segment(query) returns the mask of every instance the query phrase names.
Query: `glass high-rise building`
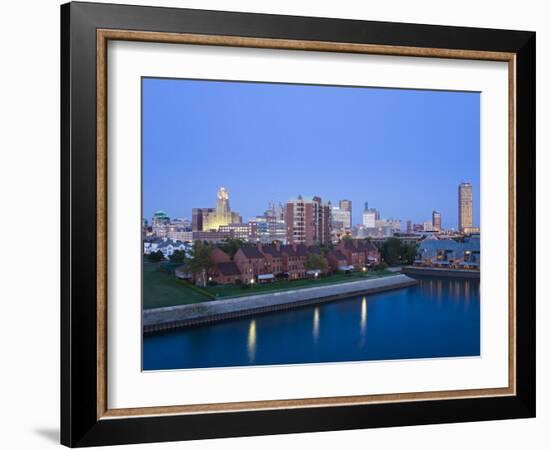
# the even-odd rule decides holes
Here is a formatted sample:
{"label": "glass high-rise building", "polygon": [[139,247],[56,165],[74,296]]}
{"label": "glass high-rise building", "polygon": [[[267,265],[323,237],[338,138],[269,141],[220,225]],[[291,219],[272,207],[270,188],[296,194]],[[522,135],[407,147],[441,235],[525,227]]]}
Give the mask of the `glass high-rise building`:
{"label": "glass high-rise building", "polygon": [[473,227],[473,204],[472,187],[471,183],[460,183],[458,189],[458,225],[459,231],[464,232],[464,230]]}

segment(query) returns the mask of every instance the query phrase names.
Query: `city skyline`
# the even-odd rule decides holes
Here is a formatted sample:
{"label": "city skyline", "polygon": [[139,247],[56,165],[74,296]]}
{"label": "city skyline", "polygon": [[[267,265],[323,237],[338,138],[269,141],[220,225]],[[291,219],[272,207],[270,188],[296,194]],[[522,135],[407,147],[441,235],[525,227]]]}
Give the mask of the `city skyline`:
{"label": "city skyline", "polygon": [[[156,210],[151,217],[142,217],[148,223],[154,223],[155,217],[159,216],[166,220],[166,224],[181,221],[187,221],[189,226],[195,231],[200,230],[209,231],[220,229],[224,226],[240,224],[245,225],[249,222],[257,222],[260,218],[267,217],[277,218],[278,214],[289,217],[289,206],[297,201],[309,203],[318,201],[320,205],[329,205],[329,217],[333,223],[341,221],[340,213],[345,210],[351,213],[352,205],[350,200],[339,200],[336,206],[330,202],[323,202],[318,196],[306,197],[300,195],[285,202],[268,202],[264,211],[252,217],[244,218],[236,212],[229,209],[229,192],[224,186],[220,186],[217,193],[218,197],[215,208],[207,207],[193,208],[191,217],[185,216],[171,216],[164,210]],[[378,227],[377,222],[383,222],[390,224],[398,221],[401,227],[396,231],[412,232],[408,227],[424,226],[424,231],[435,231],[452,230],[461,232],[480,228],[471,225],[456,229],[443,227],[440,211],[433,210],[431,214],[431,220],[427,220],[417,223],[400,218],[388,218],[382,217],[379,210],[369,207],[368,202],[365,202],[362,214],[362,223],[352,224],[339,224],[343,229],[350,231],[359,227],[373,228]],[[458,208],[459,222],[463,211],[462,188],[466,184],[471,191],[472,185],[464,182],[459,185],[458,200],[459,204]],[[220,211],[220,193],[223,193],[222,208],[226,217],[218,218]],[[194,222],[198,219],[200,213],[200,224]],[[470,196],[469,208],[472,209]],[[429,224],[427,230],[425,224]],[[369,219],[364,218],[368,215]]]}
{"label": "city skyline", "polygon": [[[433,209],[441,213],[443,228],[458,228],[456,206],[456,186],[464,181],[472,182],[474,227],[479,225],[479,94],[468,93],[225,82],[143,79],[143,216],[149,218],[159,209],[167,211],[170,216],[190,218],[193,208],[211,204],[212,193],[223,184],[231,193],[232,208],[240,213],[244,221],[263,213],[271,201],[285,203],[301,194],[305,197],[317,195],[337,206],[342,199],[352,200],[352,225],[362,223],[363,202],[378,210],[383,218],[420,223],[430,220]],[[455,131],[458,120],[461,133]],[[406,194],[415,196],[406,201]],[[329,127],[330,136],[323,127]]]}

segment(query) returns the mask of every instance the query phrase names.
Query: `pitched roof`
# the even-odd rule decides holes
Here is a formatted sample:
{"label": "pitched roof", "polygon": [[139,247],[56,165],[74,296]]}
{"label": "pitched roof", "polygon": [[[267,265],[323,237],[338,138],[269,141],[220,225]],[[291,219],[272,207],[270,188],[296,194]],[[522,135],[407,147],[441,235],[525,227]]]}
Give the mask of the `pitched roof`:
{"label": "pitched roof", "polygon": [[302,244],[298,244],[297,246],[296,244],[296,249],[291,245],[287,245],[283,246],[281,251],[289,256],[296,256],[298,257],[303,256],[307,256],[308,252],[307,248],[306,246]]}
{"label": "pitched roof", "polygon": [[233,262],[222,262],[217,264],[218,271],[219,271],[221,275],[225,276],[240,275],[241,273],[239,269],[235,263]]}
{"label": "pitched roof", "polygon": [[366,250],[369,251],[378,251],[378,248],[371,242],[367,241],[365,242]]}
{"label": "pitched roof", "polygon": [[262,248],[262,252],[270,255],[276,258],[281,258],[282,254],[281,250],[277,250],[277,246],[270,244],[272,245],[267,244],[269,245],[263,245]]}
{"label": "pitched roof", "polygon": [[252,259],[260,259],[264,258],[263,254],[254,246],[244,246],[240,248],[240,249],[247,258]]}
{"label": "pitched roof", "polygon": [[322,254],[322,252],[319,246],[313,245],[307,248],[308,253],[314,253],[320,255]]}
{"label": "pitched roof", "polygon": [[347,260],[346,256],[339,250],[330,250],[332,251],[328,252],[327,256],[331,256],[338,260]]}
{"label": "pitched roof", "polygon": [[352,241],[345,241],[344,243],[344,247],[346,250],[350,250],[356,252],[373,251],[377,251],[377,247],[371,242],[362,240],[356,240]]}

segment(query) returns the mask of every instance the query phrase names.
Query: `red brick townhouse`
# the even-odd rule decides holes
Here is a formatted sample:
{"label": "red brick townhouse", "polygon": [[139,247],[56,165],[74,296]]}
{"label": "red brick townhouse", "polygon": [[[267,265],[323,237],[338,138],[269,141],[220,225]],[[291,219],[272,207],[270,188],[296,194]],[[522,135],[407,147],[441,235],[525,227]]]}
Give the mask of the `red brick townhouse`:
{"label": "red brick townhouse", "polygon": [[339,243],[336,248],[338,250],[345,255],[348,265],[352,265],[355,269],[359,269],[365,266],[370,265],[378,264],[380,260],[380,254],[375,245],[370,242],[361,240],[344,240]]}
{"label": "red brick townhouse", "polygon": [[276,277],[284,272],[284,266],[283,255],[281,251],[281,247],[278,242],[274,244],[267,244],[257,243],[257,248],[263,255],[265,259],[266,263],[266,271]]}
{"label": "red brick townhouse", "polygon": [[213,266],[209,271],[209,280],[213,281],[220,284],[228,284],[237,282],[237,280],[241,280],[241,275],[240,271],[235,263],[231,261],[229,255],[228,255],[218,247],[212,247],[211,259]]}
{"label": "red brick townhouse", "polygon": [[339,250],[345,255],[347,260],[347,264],[354,267],[356,269],[360,269],[365,266],[366,262],[366,255],[362,245],[358,245],[358,240],[343,240],[335,247]]}
{"label": "red brick townhouse", "polygon": [[250,283],[254,278],[255,282],[257,276],[272,273],[267,270],[266,260],[263,254],[254,246],[242,246],[235,254],[233,259],[240,271],[242,276],[242,283]]}
{"label": "red brick townhouse", "polygon": [[339,250],[332,250],[327,253],[326,257],[329,266],[331,270],[336,271],[341,270],[347,267],[348,265],[347,261],[347,257]]}
{"label": "red brick townhouse", "polygon": [[230,261],[228,262],[221,262],[216,265],[213,273],[212,280],[220,284],[234,284],[241,281],[241,273],[238,267],[234,261]]}
{"label": "red brick townhouse", "polygon": [[308,251],[306,246],[302,244],[291,244],[280,247],[283,255],[283,264],[284,272],[288,273],[290,279],[295,279],[304,278],[306,275],[306,271],[304,265],[307,260]]}

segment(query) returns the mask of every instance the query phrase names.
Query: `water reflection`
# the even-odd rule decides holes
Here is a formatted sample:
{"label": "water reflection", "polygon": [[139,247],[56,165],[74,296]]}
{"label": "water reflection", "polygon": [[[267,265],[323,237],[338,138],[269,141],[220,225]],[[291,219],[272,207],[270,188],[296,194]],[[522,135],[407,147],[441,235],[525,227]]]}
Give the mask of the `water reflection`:
{"label": "water reflection", "polygon": [[[251,317],[236,319],[147,336],[143,340],[143,370],[162,370],[169,369],[281,364],[293,364],[464,356],[480,355],[480,321],[479,284],[478,280],[420,279],[416,286],[368,295],[353,296],[347,299]],[[323,322],[323,339],[321,339],[321,315]]]}
{"label": "water reflection", "polygon": [[361,305],[361,310],[360,333],[360,348],[363,348],[365,344],[366,339],[367,321],[367,300],[365,296],[362,298]]}
{"label": "water reflection", "polygon": [[256,353],[256,345],[257,347],[256,338],[256,321],[255,319],[250,322],[248,333],[247,346],[249,362],[254,362],[255,357]]}
{"label": "water reflection", "polygon": [[317,343],[319,338],[320,324],[319,307],[315,307],[313,317],[313,339],[315,343]]}

